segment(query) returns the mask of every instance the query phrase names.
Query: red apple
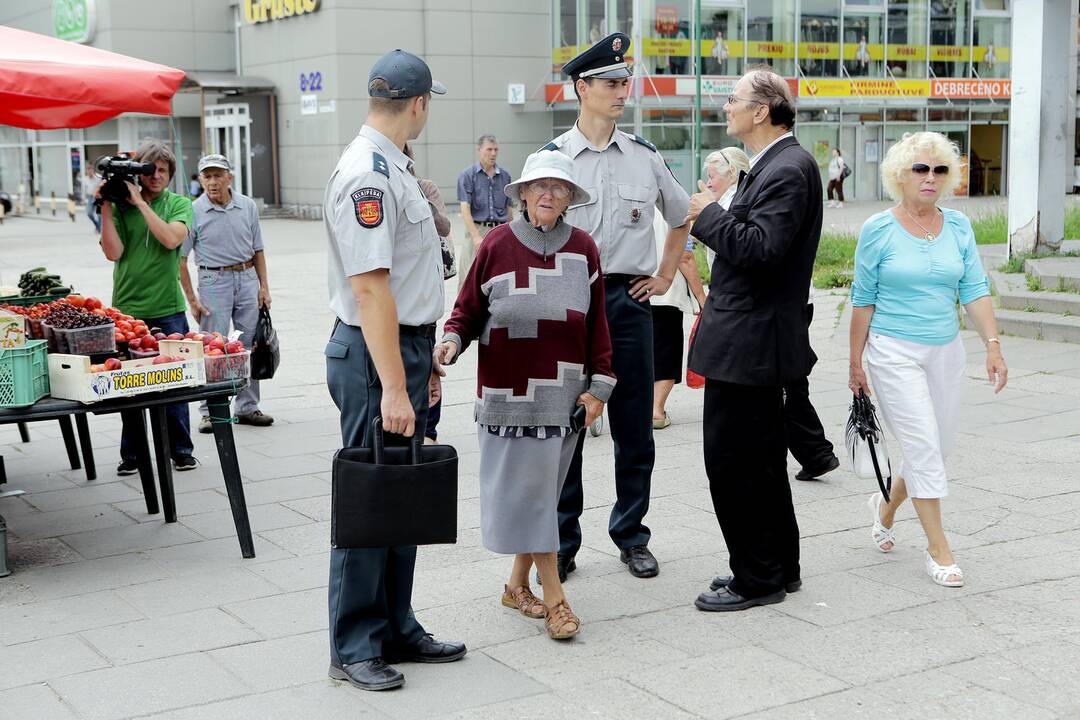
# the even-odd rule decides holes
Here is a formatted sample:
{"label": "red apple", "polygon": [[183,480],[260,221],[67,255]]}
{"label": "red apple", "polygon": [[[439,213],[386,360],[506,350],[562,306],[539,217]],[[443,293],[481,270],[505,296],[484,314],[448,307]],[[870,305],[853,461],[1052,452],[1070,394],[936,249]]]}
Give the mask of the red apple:
{"label": "red apple", "polygon": [[225,342],[219,337],[214,337],[207,345],[208,349],[211,350],[217,349],[220,350],[224,350],[225,346]]}
{"label": "red apple", "polygon": [[140,349],[147,351],[155,351],[159,349],[159,345],[158,340],[151,336],[147,336],[142,339],[140,345]]}
{"label": "red apple", "polygon": [[224,351],[220,348],[211,348],[206,354],[210,357],[224,356]]}
{"label": "red apple", "polygon": [[243,344],[238,341],[233,341],[226,344],[225,349],[226,354],[231,354],[243,352]]}

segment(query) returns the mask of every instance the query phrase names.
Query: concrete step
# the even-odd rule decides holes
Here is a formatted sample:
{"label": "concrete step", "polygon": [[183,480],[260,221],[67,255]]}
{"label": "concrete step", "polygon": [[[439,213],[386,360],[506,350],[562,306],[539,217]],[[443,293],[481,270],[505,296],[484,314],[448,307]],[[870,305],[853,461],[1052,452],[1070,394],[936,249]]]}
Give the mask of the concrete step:
{"label": "concrete step", "polygon": [[1026,276],[1018,273],[1008,274],[990,270],[989,276],[997,296],[999,306],[1004,309],[1046,313],[1056,315],[1071,315],[1080,316],[1080,294],[1074,293],[1043,290],[1033,291],[1028,289],[1028,281]]}
{"label": "concrete step", "polygon": [[1042,289],[1052,291],[1080,293],[1080,257],[1045,257],[1026,260],[1024,264],[1025,272],[1038,280]]}
{"label": "concrete step", "polygon": [[997,309],[996,314],[999,330],[1004,334],[1042,340],[1080,344],[1080,317],[1056,315],[1042,312],[1027,312],[1020,310]]}

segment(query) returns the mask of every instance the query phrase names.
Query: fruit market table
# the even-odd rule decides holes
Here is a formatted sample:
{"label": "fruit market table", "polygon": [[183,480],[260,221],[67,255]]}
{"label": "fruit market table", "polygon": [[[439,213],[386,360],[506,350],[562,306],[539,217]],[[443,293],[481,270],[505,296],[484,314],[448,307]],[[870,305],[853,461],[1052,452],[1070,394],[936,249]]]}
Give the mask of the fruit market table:
{"label": "fruit market table", "polygon": [[169,524],[177,520],[165,411],[168,404],[207,401],[210,417],[214,418],[213,428],[219,459],[243,558],[255,557],[253,541],[233,434],[229,398],[247,386],[246,380],[230,380],[100,401],[90,404],[47,397],[30,406],[15,408],[0,408],[0,425],[63,418],[73,415],[121,413],[126,423],[133,423],[136,429],[139,470],[148,514],[159,513],[158,498],[154,483],[150,448],[146,438],[146,427],[143,411],[149,410],[164,520]]}

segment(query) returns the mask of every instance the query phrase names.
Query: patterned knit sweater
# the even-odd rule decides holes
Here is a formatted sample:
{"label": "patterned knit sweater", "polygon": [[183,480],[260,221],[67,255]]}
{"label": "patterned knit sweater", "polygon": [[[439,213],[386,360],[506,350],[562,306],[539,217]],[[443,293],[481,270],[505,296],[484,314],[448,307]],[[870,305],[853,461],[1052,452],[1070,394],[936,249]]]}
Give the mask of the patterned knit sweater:
{"label": "patterned knit sweater", "polygon": [[587,233],[561,222],[545,233],[520,217],[489,232],[479,248],[450,317],[444,327],[444,341],[456,342],[459,356],[473,340],[479,340],[478,378],[475,420],[487,426],[567,427],[578,396],[585,390],[606,403],[616,383],[611,364],[611,346],[606,316],[604,288],[596,244]]}

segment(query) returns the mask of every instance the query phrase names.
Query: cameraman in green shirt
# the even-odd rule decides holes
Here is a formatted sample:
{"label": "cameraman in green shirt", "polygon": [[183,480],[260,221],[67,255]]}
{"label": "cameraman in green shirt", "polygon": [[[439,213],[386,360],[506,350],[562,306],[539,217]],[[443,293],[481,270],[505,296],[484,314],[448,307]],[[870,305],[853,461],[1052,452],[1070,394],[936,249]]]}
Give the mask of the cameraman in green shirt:
{"label": "cameraman in green shirt", "polygon": [[[181,246],[193,221],[192,200],[167,190],[176,168],[175,156],[163,141],[146,138],[136,152],[135,161],[155,164],[154,173],[140,176],[139,185],[127,182],[129,197],[124,208],[115,207],[106,199],[102,204],[101,246],[107,259],[114,263],[112,305],[122,312],[145,321],[148,326],[160,328],[165,334],[189,332],[185,300],[180,284],[178,270]],[[168,405],[167,418],[171,457],[176,471],[195,469],[187,403]],[[121,440],[121,462],[116,470],[118,475],[132,475],[138,472],[133,429],[125,422]]]}

